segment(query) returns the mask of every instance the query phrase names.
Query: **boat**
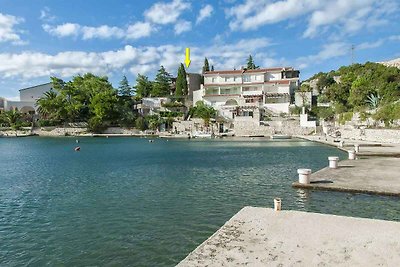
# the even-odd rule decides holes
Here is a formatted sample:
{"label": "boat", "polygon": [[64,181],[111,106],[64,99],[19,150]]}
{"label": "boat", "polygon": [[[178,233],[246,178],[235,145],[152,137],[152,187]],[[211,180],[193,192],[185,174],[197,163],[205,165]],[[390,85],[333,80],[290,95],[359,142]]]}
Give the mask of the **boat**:
{"label": "boat", "polygon": [[271,139],[290,139],[293,137],[289,135],[277,134],[275,134],[271,136]]}
{"label": "boat", "polygon": [[195,132],[192,136],[195,138],[212,138],[213,135],[211,133]]}

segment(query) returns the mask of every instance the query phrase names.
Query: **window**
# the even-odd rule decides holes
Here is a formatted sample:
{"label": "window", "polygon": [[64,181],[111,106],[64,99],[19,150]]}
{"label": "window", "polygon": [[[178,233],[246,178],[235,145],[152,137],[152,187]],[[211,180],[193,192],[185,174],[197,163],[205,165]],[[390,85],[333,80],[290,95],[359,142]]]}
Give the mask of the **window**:
{"label": "window", "polygon": [[243,81],[246,82],[250,82],[251,80],[251,76],[250,75],[246,75],[243,77]]}
{"label": "window", "polygon": [[238,77],[234,76],[233,79],[233,81],[236,81],[236,78]]}
{"label": "window", "polygon": [[229,78],[227,77],[225,77],[225,82],[228,82]]}
{"label": "window", "polygon": [[215,83],[216,82],[216,78],[214,77],[212,77],[212,82]]}

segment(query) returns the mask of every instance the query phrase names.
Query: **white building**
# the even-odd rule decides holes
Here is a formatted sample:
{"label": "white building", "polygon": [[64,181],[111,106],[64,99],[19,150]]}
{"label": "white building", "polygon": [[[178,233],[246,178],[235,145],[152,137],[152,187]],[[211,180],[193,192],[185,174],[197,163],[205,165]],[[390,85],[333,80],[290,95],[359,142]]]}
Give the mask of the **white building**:
{"label": "white building", "polygon": [[30,87],[19,90],[20,94],[20,101],[13,101],[4,99],[0,99],[0,110],[2,109],[6,111],[18,109],[20,112],[25,113],[35,114],[37,111],[36,101],[41,97],[47,92],[53,89],[52,87],[52,83],[47,83],[39,85]]}
{"label": "white building", "polygon": [[289,107],[293,100],[295,91],[299,85],[299,71],[288,66],[283,68],[270,68],[251,70],[235,70],[211,71],[204,73],[204,84],[201,89],[193,93],[193,102],[203,101],[217,109],[222,116],[233,119],[237,116],[252,116],[254,109],[259,109],[261,108],[270,113],[289,113]]}

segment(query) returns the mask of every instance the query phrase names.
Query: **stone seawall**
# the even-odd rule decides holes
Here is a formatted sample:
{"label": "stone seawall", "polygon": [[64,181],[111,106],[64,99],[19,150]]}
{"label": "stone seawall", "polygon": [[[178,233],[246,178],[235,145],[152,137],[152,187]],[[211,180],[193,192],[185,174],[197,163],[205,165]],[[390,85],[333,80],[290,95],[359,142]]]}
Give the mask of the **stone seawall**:
{"label": "stone seawall", "polygon": [[43,136],[47,136],[51,137],[56,136],[76,136],[81,135],[87,133],[87,128],[82,128],[68,127],[64,128],[50,127],[40,127],[42,128],[37,128],[32,131],[36,135]]}
{"label": "stone seawall", "polygon": [[311,134],[315,132],[315,128],[310,128],[300,127],[299,120],[284,120],[268,121],[266,125],[259,125],[259,122],[252,120],[235,120],[234,125],[235,136],[270,136],[274,134],[295,135],[307,135]]}
{"label": "stone seawall", "polygon": [[392,129],[351,129],[342,127],[340,130],[341,134],[342,137],[346,139],[359,140],[369,141],[373,142],[394,143],[400,143],[400,130]]}

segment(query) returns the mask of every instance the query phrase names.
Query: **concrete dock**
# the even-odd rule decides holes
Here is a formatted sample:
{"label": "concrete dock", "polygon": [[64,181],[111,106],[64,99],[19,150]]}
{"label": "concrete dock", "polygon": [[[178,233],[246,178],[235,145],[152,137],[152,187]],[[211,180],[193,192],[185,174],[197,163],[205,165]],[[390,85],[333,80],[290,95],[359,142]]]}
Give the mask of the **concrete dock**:
{"label": "concrete dock", "polygon": [[296,181],[291,186],[298,188],[321,190],[341,191],[346,192],[374,194],[392,196],[400,196],[400,144],[389,144],[350,140],[344,140],[344,146],[339,148],[339,143],[335,142],[333,138],[323,138],[316,136],[298,136],[300,138],[333,146],[344,151],[354,150],[354,145],[359,145],[359,152],[356,154],[357,160],[348,160],[340,161],[337,169],[331,169],[327,167],[321,170],[313,170],[310,180],[311,184],[302,184]]}
{"label": "concrete dock", "polygon": [[368,157],[355,160],[348,160],[340,161],[337,169],[325,168],[316,172],[311,175],[310,184],[301,184],[295,181],[292,185],[297,188],[302,188],[339,191],[348,192],[373,194],[395,196],[400,196],[400,158],[382,157]]}
{"label": "concrete dock", "polygon": [[295,211],[276,211],[266,208],[245,207],[231,219],[212,236],[191,253],[177,265],[181,267],[198,266],[400,266],[400,222],[396,222],[310,213]]}

